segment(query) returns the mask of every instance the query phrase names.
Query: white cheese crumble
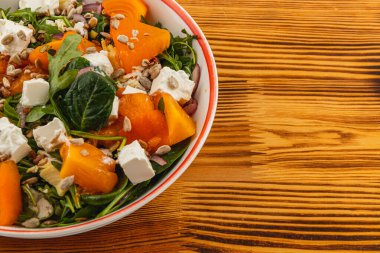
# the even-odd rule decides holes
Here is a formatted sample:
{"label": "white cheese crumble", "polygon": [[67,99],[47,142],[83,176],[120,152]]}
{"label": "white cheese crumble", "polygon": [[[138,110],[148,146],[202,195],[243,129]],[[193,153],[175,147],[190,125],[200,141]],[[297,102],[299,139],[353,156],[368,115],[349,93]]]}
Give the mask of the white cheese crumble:
{"label": "white cheese crumble", "polygon": [[146,92],[140,89],[135,88],[130,86],[126,86],[125,89],[122,94],[125,95],[130,94],[141,93],[146,94]]}
{"label": "white cheese crumble", "polygon": [[190,100],[195,85],[194,81],[190,80],[188,75],[182,70],[176,71],[168,67],[164,67],[160,72],[158,76],[153,80],[151,89],[149,94],[152,94],[158,91],[164,92],[169,94],[177,101],[181,104],[183,104]]}
{"label": "white cheese crumble", "polygon": [[135,141],[130,144],[125,146],[119,153],[118,158],[120,166],[123,168],[124,172],[128,178],[134,185],[148,180],[154,177],[155,173],[149,160],[144,150],[140,145],[138,141]]}
{"label": "white cheese crumble", "polygon": [[102,51],[89,54],[86,54],[81,57],[83,57],[87,59],[93,67],[98,67],[103,71],[109,76],[113,73],[114,70],[112,65],[108,57],[108,53],[107,52],[102,50]]}
{"label": "white cheese crumble", "polygon": [[115,121],[114,120],[118,119],[119,102],[119,99],[116,95],[113,101],[113,104],[111,113],[109,117],[110,122],[111,121]]}
{"label": "white cheese crumble", "polygon": [[4,118],[0,118],[0,154],[10,156],[10,159],[17,163],[31,152],[32,150],[28,144],[27,138],[22,134],[21,128],[17,127],[11,123],[9,121],[6,117],[2,117]]}
{"label": "white cheese crumble", "polygon": [[[17,54],[21,52],[28,47],[30,41],[33,34],[33,30],[28,28],[24,26],[9,20],[0,19],[0,53],[9,55],[13,55]],[[7,41],[9,37],[13,37]],[[8,41],[11,40],[11,42]]]}
{"label": "white cheese crumble", "polygon": [[66,26],[65,22],[61,19],[58,19],[54,21],[57,26],[57,27],[61,32],[65,32],[66,28]]}
{"label": "white cheese crumble", "polygon": [[54,16],[54,10],[58,8],[59,8],[59,0],[20,0],[19,3],[20,10],[21,9],[30,8],[32,11],[40,13],[48,13],[52,16]]}
{"label": "white cheese crumble", "polygon": [[75,31],[78,33],[82,36],[86,35],[85,34],[84,22],[77,22],[74,26]]}
{"label": "white cheese crumble", "polygon": [[39,105],[44,105],[48,102],[49,98],[49,83],[43,79],[39,78],[38,79],[34,79],[28,80],[23,82],[23,87],[22,96],[20,102],[24,107],[28,108]]}
{"label": "white cheese crumble", "polygon": [[62,144],[66,141],[67,137],[66,136],[66,130],[62,121],[55,117],[52,121],[47,124],[43,126],[37,127],[37,128],[33,130],[33,136],[38,146],[42,148],[47,152],[51,152],[57,149]]}

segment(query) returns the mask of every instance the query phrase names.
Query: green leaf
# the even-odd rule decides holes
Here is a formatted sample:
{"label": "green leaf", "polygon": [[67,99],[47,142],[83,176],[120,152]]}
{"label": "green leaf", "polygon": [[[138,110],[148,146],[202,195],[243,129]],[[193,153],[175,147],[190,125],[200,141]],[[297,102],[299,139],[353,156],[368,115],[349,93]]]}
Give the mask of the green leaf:
{"label": "green leaf", "polygon": [[152,166],[155,171],[156,175],[161,173],[170,167],[184,154],[188,147],[190,143],[190,138],[189,138],[173,146],[172,145],[171,151],[166,154],[160,157],[167,162],[165,165],[161,166],[157,163],[153,161],[151,161]]}
{"label": "green leaf", "polygon": [[67,67],[67,70],[71,70],[73,69],[80,70],[84,68],[89,67],[91,66],[90,62],[85,58],[81,57],[79,57],[72,60]]}
{"label": "green leaf", "polygon": [[71,86],[64,98],[62,102],[62,108],[70,122],[72,128],[83,131],[94,130],[98,130],[104,126],[107,122],[112,109],[113,101],[115,96],[116,90],[113,83],[107,78],[95,72],[88,72],[79,76]]}
{"label": "green leaf", "polygon": [[196,55],[195,51],[192,46],[193,40],[197,40],[197,36],[189,34],[186,30],[182,30],[182,33],[186,36],[178,36],[174,37],[171,33],[171,42],[169,48],[159,55],[160,60],[162,65],[169,67],[177,71],[179,70],[183,70],[190,75],[194,68],[196,64]]}
{"label": "green leaf", "polygon": [[29,123],[35,122],[39,120],[46,115],[56,115],[54,108],[52,105],[49,105],[45,106],[39,106],[33,107],[31,111],[28,114],[26,118],[26,122]]}
{"label": "green leaf", "polygon": [[3,108],[5,116],[9,118],[12,121],[17,122],[19,121],[19,117],[18,114],[14,108],[10,105],[10,101],[12,100],[12,97],[9,98],[8,97],[4,103],[4,107]]}
{"label": "green leaf", "polygon": [[77,34],[68,36],[63,42],[60,49],[55,56],[49,55],[49,67],[50,81],[49,79],[50,87],[50,97],[53,98],[56,93],[69,87],[74,81],[77,75],[78,71],[74,69],[66,71],[62,75],[61,73],[70,62],[73,59],[81,56],[81,53],[77,48],[81,41],[82,37]]}
{"label": "green leaf", "polygon": [[111,141],[124,140],[125,138],[126,137],[118,136],[109,136],[93,134],[88,132],[85,132],[73,130],[71,131],[71,135],[84,138],[96,140]]}

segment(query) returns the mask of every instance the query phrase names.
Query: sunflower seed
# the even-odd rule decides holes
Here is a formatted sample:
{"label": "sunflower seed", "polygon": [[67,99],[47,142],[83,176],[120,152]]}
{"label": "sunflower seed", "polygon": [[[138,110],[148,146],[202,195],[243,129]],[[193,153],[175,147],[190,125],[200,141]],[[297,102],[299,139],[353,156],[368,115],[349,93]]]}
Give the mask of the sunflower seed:
{"label": "sunflower seed", "polygon": [[32,26],[34,25],[28,24],[27,27],[33,31],[33,33],[34,35],[36,31],[34,27]]}
{"label": "sunflower seed", "polygon": [[134,43],[132,42],[128,42],[127,44],[130,50],[133,50],[135,47]]}
{"label": "sunflower seed", "polygon": [[26,33],[25,35],[24,31],[20,30],[21,31],[18,31],[16,35],[21,39],[21,40],[26,41]]}
{"label": "sunflower seed", "polygon": [[161,155],[159,156],[166,154],[171,151],[171,147],[167,145],[162,145],[164,146],[161,146],[157,149],[155,153],[157,155]]}
{"label": "sunflower seed", "polygon": [[89,151],[86,149],[82,149],[80,152],[81,155],[85,157],[89,156]]}
{"label": "sunflower seed", "polygon": [[23,50],[20,54],[21,59],[25,60],[28,59],[29,55],[29,54],[27,50]]}
{"label": "sunflower seed", "polygon": [[132,37],[137,37],[139,33],[139,31],[135,29],[133,29],[132,32]]}
{"label": "sunflower seed", "polygon": [[83,5],[81,5],[76,8],[76,12],[77,14],[81,14],[83,11]]}
{"label": "sunflower seed", "polygon": [[100,32],[100,34],[104,37],[108,39],[111,39],[111,35],[108,33],[104,32]]}
{"label": "sunflower seed", "polygon": [[6,72],[8,76],[9,74],[9,73],[13,71],[15,69],[14,65],[10,64],[7,66]]}
{"label": "sunflower seed", "polygon": [[12,43],[14,39],[13,35],[11,34],[7,34],[9,35],[4,36],[1,41],[1,44],[6,45],[8,45]]}
{"label": "sunflower seed", "polygon": [[70,19],[72,18],[76,11],[74,8],[70,10],[67,15],[67,18]]}
{"label": "sunflower seed", "polygon": [[33,35],[31,38],[31,43],[36,43],[37,41],[35,37]]}
{"label": "sunflower seed", "polygon": [[118,35],[117,38],[118,41],[124,44],[127,44],[129,39],[128,38],[126,35]]}
{"label": "sunflower seed", "polygon": [[144,141],[140,139],[138,141],[140,145],[143,149],[147,149],[148,148],[148,144]]}
{"label": "sunflower seed", "polygon": [[120,68],[118,69],[111,74],[111,78],[114,79],[116,79],[125,74],[125,70],[122,68]]}
{"label": "sunflower seed", "polygon": [[67,9],[65,9],[68,14],[74,7],[74,5],[73,4],[69,4],[66,8]]}
{"label": "sunflower seed", "polygon": [[3,82],[3,86],[6,88],[10,88],[10,84],[9,80],[5,77],[3,77],[2,82]]}
{"label": "sunflower seed", "polygon": [[10,155],[8,154],[0,154],[0,162],[2,162],[8,160],[10,157]]}
{"label": "sunflower seed", "polygon": [[40,53],[44,53],[48,51],[50,48],[51,47],[47,44],[43,46],[42,46],[40,50]]}
{"label": "sunflower seed", "polygon": [[169,88],[173,89],[177,89],[179,86],[179,84],[176,78],[172,76],[170,78],[169,76],[168,83]]}
{"label": "sunflower seed", "polygon": [[24,74],[30,74],[31,72],[31,70],[29,69],[25,69],[24,72]]}
{"label": "sunflower seed", "polygon": [[42,223],[44,225],[49,225],[47,226],[57,224],[58,222],[54,220],[47,220]]}
{"label": "sunflower seed", "polygon": [[44,158],[40,160],[37,165],[40,166],[42,166],[48,163],[48,158]]}
{"label": "sunflower seed", "polygon": [[112,19],[122,20],[125,19],[125,15],[121,14],[117,14],[113,16],[112,15]]}
{"label": "sunflower seed", "polygon": [[15,70],[11,71],[8,73],[6,74],[12,77],[15,77],[22,73],[22,70],[20,69],[13,69]]}
{"label": "sunflower seed", "polygon": [[112,19],[114,20],[111,20],[111,26],[115,29],[117,30],[119,28],[120,22],[120,21],[116,19]]}
{"label": "sunflower seed", "polygon": [[143,59],[141,65],[141,66],[145,67],[149,66],[150,61],[147,59]]}
{"label": "sunflower seed", "polygon": [[86,49],[86,53],[89,54],[97,52],[97,51],[95,47],[89,47]]}
{"label": "sunflower seed", "polygon": [[159,75],[160,71],[162,68],[161,64],[156,64],[152,66],[149,70],[150,76],[152,80],[156,78]]}
{"label": "sunflower seed", "polygon": [[152,83],[147,77],[141,76],[138,80],[139,82],[145,89],[150,90],[152,85]]}
{"label": "sunflower seed", "polygon": [[4,87],[0,87],[0,91],[4,98],[5,97],[9,97],[11,94],[11,92],[7,89]]}
{"label": "sunflower seed", "polygon": [[96,17],[92,17],[88,22],[88,24],[90,27],[91,28],[95,27],[98,23],[98,19]]}
{"label": "sunflower seed", "polygon": [[72,139],[68,140],[71,141],[69,142],[75,145],[83,145],[84,143],[84,139],[82,138],[74,138],[76,139]]}
{"label": "sunflower seed", "polygon": [[123,126],[123,130],[126,132],[130,132],[132,129],[132,127],[130,119],[128,117],[124,117]]}
{"label": "sunflower seed", "polygon": [[20,224],[24,227],[29,228],[35,228],[39,227],[40,223],[39,219],[37,218],[31,218],[27,220]]}

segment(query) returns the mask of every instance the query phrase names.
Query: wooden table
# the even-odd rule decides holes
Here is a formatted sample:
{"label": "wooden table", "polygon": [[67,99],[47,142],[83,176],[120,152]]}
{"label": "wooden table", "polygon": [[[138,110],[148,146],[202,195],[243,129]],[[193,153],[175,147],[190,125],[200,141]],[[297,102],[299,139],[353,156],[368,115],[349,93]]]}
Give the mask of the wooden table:
{"label": "wooden table", "polygon": [[348,252],[380,251],[380,1],[372,0],[197,0],[180,1],[203,29],[213,48],[219,69],[220,83],[219,107],[212,132],[200,155],[184,175],[162,195],[140,210],[124,219],[102,229],[79,235],[60,239],[35,241],[0,238],[0,251],[5,252],[56,252],[60,250],[67,252],[241,252],[273,253]]}

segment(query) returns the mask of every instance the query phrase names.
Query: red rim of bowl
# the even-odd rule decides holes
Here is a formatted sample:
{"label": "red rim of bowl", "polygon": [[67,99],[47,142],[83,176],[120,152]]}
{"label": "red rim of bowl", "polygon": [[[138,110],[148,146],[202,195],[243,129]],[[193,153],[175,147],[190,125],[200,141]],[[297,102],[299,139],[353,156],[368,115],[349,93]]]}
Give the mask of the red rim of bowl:
{"label": "red rim of bowl", "polygon": [[[202,31],[191,17],[178,3],[173,0],[160,0],[164,3],[178,15],[186,24],[190,29],[194,35],[198,35],[198,42],[201,48],[205,58],[209,74],[210,94],[209,99],[209,103],[205,122],[199,135],[193,147],[187,156],[170,175],[152,190],[139,199],[129,205],[110,214],[96,219],[74,225],[69,225],[65,227],[46,228],[37,230],[20,228],[12,229],[0,228],[0,232],[7,234],[31,233],[38,234],[50,232],[56,232],[76,229],[93,226],[104,220],[111,219],[115,216],[128,211],[141,203],[146,202],[139,207],[139,208],[146,204],[168,187],[169,187],[168,183],[175,177],[184,172],[183,168],[189,160],[193,160],[200,150],[199,146],[205,141],[210,130],[212,122],[216,112],[217,92],[217,84],[216,65],[211,50],[205,37]],[[98,226],[94,226],[96,229]]]}

